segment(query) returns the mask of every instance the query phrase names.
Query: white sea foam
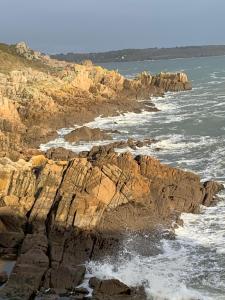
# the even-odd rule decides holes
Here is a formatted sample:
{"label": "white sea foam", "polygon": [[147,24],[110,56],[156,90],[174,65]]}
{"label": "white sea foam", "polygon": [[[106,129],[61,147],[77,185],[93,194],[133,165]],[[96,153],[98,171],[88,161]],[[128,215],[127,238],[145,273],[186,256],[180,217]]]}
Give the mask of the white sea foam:
{"label": "white sea foam", "polygon": [[93,146],[97,146],[106,145],[112,142],[112,140],[96,141],[88,142],[70,143],[64,140],[64,138],[58,138],[46,144],[41,144],[40,146],[40,150],[45,151],[46,151],[51,148],[63,147],[64,148],[72,151],[78,153],[82,151],[90,151]]}
{"label": "white sea foam", "polygon": [[193,149],[198,147],[205,146],[206,142],[209,146],[209,144],[213,144],[215,141],[211,137],[207,136],[193,136],[189,137],[182,135],[178,134],[174,134],[172,135],[159,137],[159,142],[155,143],[154,146],[163,150],[168,151],[174,150],[183,152],[184,153],[190,149]]}
{"label": "white sea foam", "polygon": [[94,121],[84,124],[87,126],[92,128],[97,127],[103,129],[110,129],[115,128],[121,126],[129,125],[133,124],[144,123],[151,118],[154,113],[154,112],[143,111],[140,113],[136,113],[132,112],[121,114],[117,116],[109,117],[96,117]]}
{"label": "white sea foam", "polygon": [[[204,300],[223,299],[223,292],[225,292],[225,282],[222,281],[222,273],[225,266],[225,259],[222,266],[219,266],[220,259],[220,255],[224,255],[225,243],[224,229],[225,222],[224,218],[225,210],[225,202],[221,202],[217,207],[203,208],[201,214],[194,215],[190,214],[183,214],[184,227],[180,227],[176,230],[177,240],[163,240],[163,253],[155,256],[148,257],[144,257],[130,251],[128,247],[127,251],[130,252],[130,259],[121,255],[118,264],[111,263],[109,258],[103,262],[91,262],[87,264],[89,273],[103,279],[110,278],[116,278],[131,286],[135,286],[144,285],[147,293],[150,299],[171,300],[194,300],[200,299]],[[208,274],[209,266],[212,273]],[[204,288],[199,283],[205,284]],[[205,276],[205,280],[201,279]],[[208,256],[210,252],[210,259]]]}
{"label": "white sea foam", "polygon": [[223,83],[223,79],[222,81],[216,80],[208,82],[208,84],[214,84],[212,85],[216,84],[220,84]]}
{"label": "white sea foam", "polygon": [[167,111],[167,112],[169,111],[176,110],[177,107],[175,103],[171,103],[170,100],[173,97],[170,95],[165,96],[167,97],[153,98],[152,99],[152,100],[156,107],[161,111]]}

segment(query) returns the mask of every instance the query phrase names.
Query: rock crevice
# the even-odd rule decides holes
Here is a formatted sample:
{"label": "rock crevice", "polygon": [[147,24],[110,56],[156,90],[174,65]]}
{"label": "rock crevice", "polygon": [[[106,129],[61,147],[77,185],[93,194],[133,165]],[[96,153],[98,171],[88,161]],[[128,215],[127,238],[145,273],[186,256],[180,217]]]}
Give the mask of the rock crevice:
{"label": "rock crevice", "polygon": [[[5,158],[0,159],[0,251],[1,255],[19,255],[13,271],[5,287],[0,292],[0,296],[4,299],[15,295],[20,299],[28,299],[38,290],[42,287],[49,288],[69,288],[81,282],[85,269],[79,265],[91,258],[101,256],[115,250],[119,246],[124,232],[138,232],[151,231],[160,224],[166,227],[170,225],[175,215],[184,212],[193,212],[198,211],[200,205],[205,204],[209,205],[214,199],[216,193],[223,187],[219,184],[214,182],[201,183],[198,175],[161,164],[158,160],[145,156],[133,157],[130,153],[120,154],[112,152],[101,154],[94,159],[89,156],[81,158],[77,157],[69,161],[51,161],[41,155],[34,157],[28,162],[21,160],[17,162],[12,162]],[[67,274],[68,280],[60,284],[59,274]]]}

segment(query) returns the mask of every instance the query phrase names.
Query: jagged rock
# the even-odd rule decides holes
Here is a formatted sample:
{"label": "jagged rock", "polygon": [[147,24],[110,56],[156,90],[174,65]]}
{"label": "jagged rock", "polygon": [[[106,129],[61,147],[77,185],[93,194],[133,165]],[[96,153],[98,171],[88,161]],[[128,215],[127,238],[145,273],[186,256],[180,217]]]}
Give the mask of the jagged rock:
{"label": "jagged rock", "polygon": [[[0,235],[5,238],[0,238],[0,253],[12,252],[12,248],[20,253],[12,273],[4,289],[0,290],[0,298],[5,299],[16,296],[20,299],[28,299],[40,287],[65,289],[80,283],[84,274],[84,268],[77,266],[92,258],[97,258],[113,251],[115,256],[124,234],[128,229],[132,232],[151,231],[157,224],[168,226],[180,212],[194,212],[198,210],[200,204],[209,204],[214,200],[214,196],[223,186],[214,182],[202,184],[198,175],[161,164],[158,160],[147,156],[133,157],[130,153],[118,154],[112,151],[108,153],[103,153],[99,155],[73,158],[69,161],[61,161],[55,162],[38,155],[28,162],[21,160],[17,162],[11,162],[8,158],[0,159]],[[64,274],[65,281],[60,277]]]}
{"label": "jagged rock", "polygon": [[[128,152],[120,155],[113,152],[96,154],[84,158],[74,158],[70,162],[62,161],[54,162],[42,156],[33,157],[30,162],[20,161],[13,163],[6,159],[0,159],[1,170],[0,175],[0,195],[3,202],[2,209],[15,210],[19,211],[18,217],[22,218],[29,213],[29,222],[35,223],[37,219],[39,227],[41,220],[45,221],[57,195],[57,205],[55,213],[55,223],[67,227],[73,226],[85,229],[89,229],[100,224],[104,213],[122,205],[135,202],[140,203],[149,208],[155,216],[169,216],[172,210],[193,212],[200,204],[207,200],[208,205],[212,200],[213,196],[222,186],[215,183],[202,185],[198,176],[190,172],[185,172],[162,164],[156,159],[145,156],[139,156],[135,158]],[[42,232],[42,227],[35,229]],[[16,224],[16,228],[21,227]],[[146,227],[150,224],[145,223]],[[2,216],[3,223],[5,222]]]}
{"label": "jagged rock", "polygon": [[[91,120],[95,117],[101,115],[111,115],[118,114],[118,111],[123,112],[130,111],[141,112],[143,108],[152,111],[156,109],[148,103],[136,101],[136,99],[149,99],[150,96],[162,95],[165,91],[177,91],[189,89],[190,85],[187,76],[183,73],[171,74],[173,73],[162,73],[158,75],[151,75],[145,72],[141,74],[134,79],[127,79],[115,71],[110,71],[98,66],[88,63],[81,65],[56,61],[51,59],[36,52],[29,48],[23,41],[15,46],[17,54],[28,60],[26,66],[30,64],[30,68],[25,66],[19,70],[14,70],[0,75],[0,156],[10,156],[14,161],[21,157],[26,157],[26,149],[37,148],[41,143],[45,143],[57,136],[56,130],[63,127],[69,127],[75,125],[73,123],[82,124]],[[41,67],[37,68],[31,61],[38,61]]]}
{"label": "jagged rock", "polygon": [[[79,153],[76,153],[70,150],[61,147],[48,149],[45,154],[47,158],[55,160],[69,160],[76,157],[86,157],[91,160],[93,160],[97,157],[103,155],[103,153],[108,154],[118,148],[121,149],[128,147],[135,150],[135,149],[150,145],[157,142],[155,139],[146,139],[142,141],[137,141],[133,139],[128,139],[128,140],[113,142],[105,145],[97,146],[93,146],[91,150],[89,151],[83,151]],[[159,147],[157,150],[160,151]],[[111,132],[114,133],[116,132]]]}
{"label": "jagged rock", "polygon": [[41,53],[39,52],[34,51],[28,47],[28,45],[24,42],[19,42],[21,43],[17,43],[15,47],[17,54],[24,57],[25,58],[29,60],[36,60],[41,58]]}
{"label": "jagged rock", "polygon": [[215,196],[218,191],[223,189],[223,185],[220,183],[213,181],[208,181],[204,183],[205,193],[204,200],[203,198],[203,203],[205,206],[209,206],[212,202],[213,199],[215,199]]}
{"label": "jagged rock", "polygon": [[[133,139],[129,139],[127,140],[123,140],[110,143],[106,145],[94,146],[93,147],[88,153],[87,157],[91,158],[92,159],[97,157],[103,155],[104,152],[106,154],[112,152],[116,149],[120,149],[128,147],[135,150],[138,148],[139,148],[150,145],[157,142],[153,139],[146,139],[142,141],[137,141]],[[82,155],[82,152],[79,154]]]}
{"label": "jagged rock", "polygon": [[[70,152],[65,154],[73,159],[56,161],[43,157],[36,148],[42,143],[56,135],[56,129],[86,122],[100,115],[112,115],[119,112],[132,111],[140,112],[147,104],[136,100],[147,99],[154,95],[161,95],[167,91],[177,91],[189,89],[190,85],[185,73],[152,75],[144,73],[132,80],[126,79],[116,71],[110,71],[89,63],[81,65],[58,62],[33,51],[23,42],[15,47],[20,61],[27,61],[20,70],[7,71],[0,75],[0,251],[1,255],[18,255],[17,261],[5,286],[0,291],[0,299],[30,299],[41,287],[64,290],[80,283],[83,278],[85,270],[80,265],[89,259],[95,258],[114,251],[115,256],[125,231],[142,232],[151,230],[158,224],[169,225],[174,217],[181,212],[195,212],[201,204],[210,204],[215,194],[221,187],[216,184],[201,184],[197,175],[160,164],[158,160],[146,156],[134,157],[130,154],[116,154],[112,148],[100,149],[73,157]],[[124,288],[123,284],[114,283],[114,293]],[[128,140],[127,145],[135,147],[139,145]],[[12,162],[9,158],[5,157],[10,155],[17,162]],[[31,153],[35,154],[31,160],[27,159]]]}
{"label": "jagged rock", "polygon": [[78,156],[75,152],[66,149],[61,147],[57,147],[59,148],[51,148],[46,151],[46,156],[48,159],[59,160],[65,160],[65,161],[69,160]]}

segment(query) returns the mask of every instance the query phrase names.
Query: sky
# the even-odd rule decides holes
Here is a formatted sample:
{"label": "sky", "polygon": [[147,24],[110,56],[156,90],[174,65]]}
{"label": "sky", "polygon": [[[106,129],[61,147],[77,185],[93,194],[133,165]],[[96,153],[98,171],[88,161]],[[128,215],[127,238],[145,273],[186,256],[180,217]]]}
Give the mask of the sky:
{"label": "sky", "polygon": [[225,0],[0,0],[0,42],[13,43],[25,41],[34,49],[47,53],[86,52],[98,52],[110,50],[133,48],[167,47],[191,45],[225,44]]}

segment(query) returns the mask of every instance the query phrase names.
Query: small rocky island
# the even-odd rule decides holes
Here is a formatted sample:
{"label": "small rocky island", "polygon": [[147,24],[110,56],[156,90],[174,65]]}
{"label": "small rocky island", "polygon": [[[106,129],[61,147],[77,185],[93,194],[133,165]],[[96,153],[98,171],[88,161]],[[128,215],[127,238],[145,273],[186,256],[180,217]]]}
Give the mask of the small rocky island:
{"label": "small rocky island", "polygon": [[44,153],[39,150],[39,144],[53,140],[58,134],[56,130],[76,124],[82,126],[67,135],[67,139],[72,142],[77,142],[81,139],[91,140],[102,139],[110,139],[111,133],[96,129],[91,130],[81,125],[100,115],[109,116],[130,111],[138,112],[144,110],[157,111],[155,106],[140,100],[148,99],[153,96],[161,96],[168,91],[177,92],[191,89],[191,85],[185,73],[161,73],[157,75],[143,73],[132,79],[125,78],[116,71],[110,71],[86,61],[79,65],[55,60],[32,50],[24,42],[12,46],[0,44],[0,138],[0,256],[2,260],[15,260],[15,266],[10,274],[0,272],[0,299],[119,299],[147,299],[143,287],[129,287],[115,279],[103,280],[93,277],[89,281],[89,287],[93,290],[90,296],[88,290],[80,286],[86,275],[85,263],[90,260],[98,260],[110,254],[116,255],[119,248],[127,232],[142,234],[154,232],[159,228],[171,228],[172,223],[179,222],[179,217],[182,212],[198,212],[200,205],[210,205],[215,199],[216,194],[223,188],[221,184],[211,181],[202,183],[198,175],[162,164],[156,159],[149,156],[134,156],[128,152],[121,154],[116,153],[114,148],[126,145],[139,147],[154,140],[140,141],[132,140],[115,144],[112,140],[110,145],[95,147],[90,151],[76,153],[63,149],[51,149]]}

